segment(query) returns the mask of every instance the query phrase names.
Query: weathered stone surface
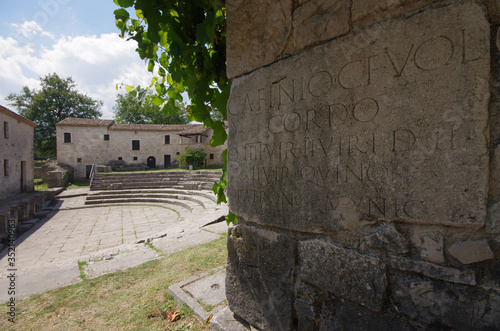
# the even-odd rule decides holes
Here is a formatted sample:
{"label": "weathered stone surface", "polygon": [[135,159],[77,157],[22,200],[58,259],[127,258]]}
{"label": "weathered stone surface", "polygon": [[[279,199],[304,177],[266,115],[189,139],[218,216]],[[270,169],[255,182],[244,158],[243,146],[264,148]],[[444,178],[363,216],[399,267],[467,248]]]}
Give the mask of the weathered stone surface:
{"label": "weathered stone surface", "polygon": [[295,310],[297,314],[298,318],[298,322],[297,329],[300,330],[313,330],[315,326],[315,317],[313,303],[299,298],[295,300]]}
{"label": "weathered stone surface", "polygon": [[229,231],[228,244],[228,263],[226,271],[226,294],[229,304],[229,308],[236,314],[251,324],[263,330],[289,330],[290,326],[292,306],[292,275],[295,258],[293,243],[291,239],[276,232],[245,225],[238,225]]}
{"label": "weathered stone surface", "polygon": [[431,324],[440,324],[463,330],[474,328],[479,329],[486,326],[498,328],[500,324],[499,294],[497,289],[472,288],[468,286],[449,283],[427,279],[420,276],[400,273],[389,273],[389,281],[392,285],[391,302],[396,305],[401,312],[415,319]]}
{"label": "weathered stone surface", "polygon": [[353,250],[340,247],[326,241],[317,239],[299,242],[299,263],[300,267],[299,276],[302,280],[331,293],[340,298],[346,298],[376,311],[380,310],[384,299],[387,283],[385,272],[385,263],[380,259],[361,254]]}
{"label": "weathered stone surface", "polygon": [[338,0],[334,1],[328,0],[315,0],[304,3],[293,11],[293,36],[294,50],[301,50],[308,46],[329,40],[346,33],[350,30],[349,21],[350,2],[346,0]]}
{"label": "weathered stone surface", "polygon": [[[487,105],[489,94],[489,25],[480,6],[468,3],[427,10],[404,20],[398,19],[379,24],[380,36],[370,44],[352,48],[357,34],[349,35],[281,61],[234,80],[228,107],[230,125],[229,140],[229,199],[232,211],[251,222],[310,232],[333,232],[341,230],[340,223],[345,219],[394,219],[414,223],[480,227],[485,223],[489,155],[485,133],[488,117]],[[335,213],[340,199],[352,200],[352,209],[341,214]]]}
{"label": "weathered stone surface", "polygon": [[404,236],[399,233],[393,225],[389,224],[386,224],[381,226],[374,229],[375,232],[362,238],[360,243],[359,250],[364,253],[376,252],[391,253],[404,253],[408,252],[408,243]]}
{"label": "weathered stone surface", "polygon": [[476,285],[475,274],[473,270],[462,270],[454,268],[442,266],[427,262],[411,260],[410,259],[394,256],[390,261],[390,266],[395,269],[403,271],[419,273],[428,277],[445,281],[470,285]]}
{"label": "weathered stone surface", "polygon": [[432,232],[423,232],[425,233],[416,232],[412,234],[411,239],[413,243],[419,252],[422,258],[432,262],[441,263],[445,262],[444,254],[443,241],[443,237],[441,233],[436,231]]}
{"label": "weathered stone surface", "polygon": [[395,316],[387,314],[377,314],[367,309],[346,301],[336,312],[334,321],[331,330],[367,330],[376,331],[399,330],[405,330],[399,318]]}
{"label": "weathered stone surface", "polygon": [[214,316],[210,321],[210,329],[218,331],[258,331],[246,322],[237,316],[226,307]]}
{"label": "weathered stone surface", "polygon": [[480,240],[476,241],[459,242],[454,244],[448,248],[448,252],[462,264],[470,264],[487,260],[493,259],[494,255],[490,248],[487,240]]}
{"label": "weathered stone surface", "polygon": [[[500,233],[500,181],[497,179],[500,178],[500,144],[492,151],[491,166],[491,170],[490,193],[492,197],[491,201],[494,202],[489,208],[488,219],[487,225],[490,232],[497,234]],[[493,106],[498,113],[497,115],[499,123],[498,127],[500,127],[500,100]],[[500,27],[497,32],[497,39],[496,44],[498,49],[500,50]],[[490,138],[500,141],[497,137],[493,136]],[[500,99],[500,95],[493,97],[497,99]],[[498,135],[500,138],[500,133]],[[500,72],[498,75],[500,76]]]}
{"label": "weathered stone surface", "polygon": [[46,175],[46,180],[47,185],[49,188],[58,187],[63,187],[67,186],[68,182],[68,173],[66,170],[62,169],[56,169],[58,170],[49,171]]}
{"label": "weathered stone surface", "polygon": [[415,10],[433,2],[433,0],[353,0],[352,7],[352,19],[355,26],[364,25],[371,23],[382,21],[400,13],[409,12]]}
{"label": "weathered stone surface", "polygon": [[279,1],[269,0],[258,0],[254,1],[240,0],[232,0],[227,2],[227,37],[230,41],[227,45],[227,76],[231,78],[253,70],[259,67],[273,62],[277,59],[282,56],[291,34],[292,26],[292,0]]}

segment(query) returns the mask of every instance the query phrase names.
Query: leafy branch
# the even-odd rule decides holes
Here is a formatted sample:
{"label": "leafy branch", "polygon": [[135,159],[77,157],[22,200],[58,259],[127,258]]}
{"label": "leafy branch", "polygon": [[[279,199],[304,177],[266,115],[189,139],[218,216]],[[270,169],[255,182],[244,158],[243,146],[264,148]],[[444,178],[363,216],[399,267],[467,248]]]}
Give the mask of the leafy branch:
{"label": "leafy branch", "polygon": [[[182,93],[187,93],[191,103],[188,109],[189,119],[201,122],[214,131],[210,143],[212,147],[224,144],[227,139],[224,122],[227,118],[226,106],[232,82],[226,76],[226,19],[225,0],[200,0],[194,1],[172,0],[113,0],[120,8],[114,11],[116,25],[120,31],[121,37],[136,41],[139,57],[148,62],[148,70],[152,73],[156,71],[159,77],[153,78],[150,88],[154,88],[163,99],[157,101],[163,105],[161,111],[168,114],[177,112],[176,108],[178,103],[183,101]],[[227,186],[227,173],[225,168],[220,181],[214,184],[213,190],[217,197],[218,203],[227,202],[224,191]],[[231,212],[227,222],[235,222],[235,217]],[[136,18],[131,17],[129,9],[134,9]],[[222,116],[215,116],[219,111]]]}

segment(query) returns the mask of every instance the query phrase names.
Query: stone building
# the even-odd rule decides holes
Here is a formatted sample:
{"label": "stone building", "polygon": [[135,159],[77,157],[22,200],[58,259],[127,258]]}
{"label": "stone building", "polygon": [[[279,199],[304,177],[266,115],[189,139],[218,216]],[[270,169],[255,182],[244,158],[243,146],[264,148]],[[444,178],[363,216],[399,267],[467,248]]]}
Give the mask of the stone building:
{"label": "stone building", "polygon": [[500,2],[487,0],[423,1],[227,0],[227,72],[232,81],[229,103],[228,198],[231,210],[239,221],[229,232],[226,290],[230,311],[260,330],[500,330]]}
{"label": "stone building", "polygon": [[2,106],[0,106],[0,184],[0,200],[24,192],[29,192],[33,190],[34,186],[34,130],[36,124]]}
{"label": "stone building", "polygon": [[128,165],[138,165],[143,164],[150,168],[168,168],[173,166],[178,155],[185,151],[187,147],[202,148],[207,154],[204,166],[216,166],[223,165],[222,153],[226,146],[211,147],[209,143],[212,135],[212,130],[200,124],[166,125],[158,124],[118,124],[111,120],[71,118],[66,118],[56,124],[57,158],[59,163],[71,166],[74,170],[75,179],[86,179],[93,164],[108,165],[120,160]]}

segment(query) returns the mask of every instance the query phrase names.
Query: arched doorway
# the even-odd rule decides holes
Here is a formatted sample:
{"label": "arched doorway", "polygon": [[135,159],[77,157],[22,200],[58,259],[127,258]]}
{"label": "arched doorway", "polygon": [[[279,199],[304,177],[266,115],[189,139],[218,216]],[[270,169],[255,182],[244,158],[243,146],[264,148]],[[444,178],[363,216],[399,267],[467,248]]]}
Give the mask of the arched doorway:
{"label": "arched doorway", "polygon": [[148,168],[152,169],[155,168],[156,168],[156,161],[155,157],[151,156],[147,158],[147,164]]}

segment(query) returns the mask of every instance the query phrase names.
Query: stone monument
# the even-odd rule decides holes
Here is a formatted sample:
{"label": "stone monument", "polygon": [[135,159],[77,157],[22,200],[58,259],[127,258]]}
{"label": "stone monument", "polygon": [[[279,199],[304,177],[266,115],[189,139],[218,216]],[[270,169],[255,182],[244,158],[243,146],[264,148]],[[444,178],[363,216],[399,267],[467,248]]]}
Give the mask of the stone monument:
{"label": "stone monument", "polygon": [[499,5],[496,1],[302,0],[227,0],[228,19],[228,74],[233,82],[228,108],[229,126],[228,159],[230,209],[238,216],[238,223],[229,233],[226,291],[231,312],[261,330],[412,329],[435,327],[475,329],[500,327],[500,155],[499,96],[500,56],[498,39]]}

